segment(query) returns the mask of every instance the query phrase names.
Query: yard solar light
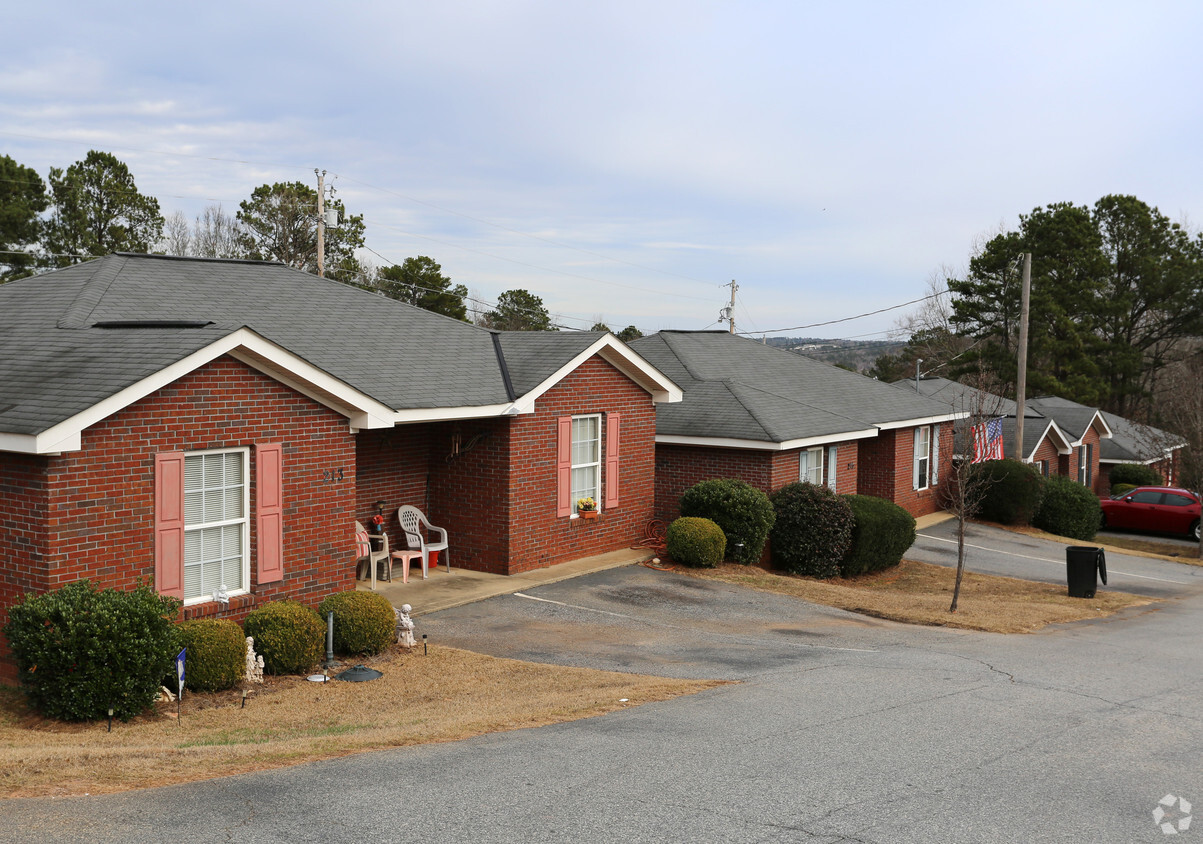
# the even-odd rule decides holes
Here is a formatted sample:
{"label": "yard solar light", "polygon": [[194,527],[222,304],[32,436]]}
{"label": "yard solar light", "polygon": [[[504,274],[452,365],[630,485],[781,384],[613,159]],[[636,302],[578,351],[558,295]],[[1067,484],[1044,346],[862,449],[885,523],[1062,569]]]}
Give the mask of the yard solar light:
{"label": "yard solar light", "polygon": [[423,634],[422,637],[424,649],[424,655],[428,654],[427,647],[427,641],[428,637],[427,634]]}
{"label": "yard solar light", "polygon": [[248,691],[243,688],[241,696],[241,708],[245,708],[246,703],[248,695]]}
{"label": "yard solar light", "polygon": [[114,710],[111,706],[107,711],[108,717],[108,732],[111,732],[112,726],[112,721]]}

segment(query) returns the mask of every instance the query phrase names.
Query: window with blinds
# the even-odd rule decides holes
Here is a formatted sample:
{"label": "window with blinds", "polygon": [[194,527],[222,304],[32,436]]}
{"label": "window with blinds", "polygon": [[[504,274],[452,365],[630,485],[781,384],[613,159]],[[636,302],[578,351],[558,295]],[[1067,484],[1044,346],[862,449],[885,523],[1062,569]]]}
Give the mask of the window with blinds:
{"label": "window with blinds", "polygon": [[571,453],[572,457],[571,480],[571,499],[573,503],[573,512],[576,512],[576,503],[580,498],[591,497],[600,504],[600,468],[601,462],[600,415],[572,417],[572,434]]}
{"label": "window with blinds", "polygon": [[184,501],[185,530],[184,539],[184,601],[210,598],[219,587],[228,593],[246,592],[249,578],[249,558],[247,552],[248,514],[247,450],[203,452],[185,455]]}

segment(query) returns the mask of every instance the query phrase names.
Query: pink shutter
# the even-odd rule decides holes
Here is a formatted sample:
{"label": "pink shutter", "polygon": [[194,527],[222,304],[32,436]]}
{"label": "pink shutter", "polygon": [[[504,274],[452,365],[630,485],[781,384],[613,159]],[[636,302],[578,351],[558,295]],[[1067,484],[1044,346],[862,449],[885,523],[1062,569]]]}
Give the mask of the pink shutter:
{"label": "pink shutter", "polygon": [[559,417],[557,424],[557,450],[556,454],[557,502],[557,517],[571,516],[573,509],[573,503],[571,499],[572,437],[572,417]]}
{"label": "pink shutter", "polygon": [[184,455],[181,451],[155,454],[154,497],[155,501],[154,530],[155,562],[155,588],[161,594],[180,598],[184,598]]}
{"label": "pink shutter", "polygon": [[256,444],[257,498],[256,506],[258,553],[258,568],[257,583],[261,585],[283,580],[283,559],[282,444]]}
{"label": "pink shutter", "polygon": [[619,483],[621,413],[613,412],[606,415],[605,495],[605,507],[609,508],[618,506],[620,502]]}

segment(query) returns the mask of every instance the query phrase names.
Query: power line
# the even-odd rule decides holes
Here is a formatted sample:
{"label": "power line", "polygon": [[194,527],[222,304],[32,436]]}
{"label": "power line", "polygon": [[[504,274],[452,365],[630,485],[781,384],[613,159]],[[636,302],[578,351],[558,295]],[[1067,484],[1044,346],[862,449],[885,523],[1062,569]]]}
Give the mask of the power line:
{"label": "power line", "polygon": [[[946,289],[935,293],[906,302],[849,317],[793,327],[752,332],[757,334],[780,333],[806,329],[851,321],[901,308],[937,297],[950,292]],[[737,332],[741,334],[747,334],[750,332]]]}

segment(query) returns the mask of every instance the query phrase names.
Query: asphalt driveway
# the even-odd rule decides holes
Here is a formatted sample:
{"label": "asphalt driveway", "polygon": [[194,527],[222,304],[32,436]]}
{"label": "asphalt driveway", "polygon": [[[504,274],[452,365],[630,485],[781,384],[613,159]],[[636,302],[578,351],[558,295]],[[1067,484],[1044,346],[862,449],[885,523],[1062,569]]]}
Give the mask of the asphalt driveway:
{"label": "asphalt driveway", "polygon": [[1203,806],[1203,673],[1197,656],[1203,609],[1188,567],[1165,564],[1149,573],[1157,589],[1177,590],[1177,598],[1117,618],[1063,626],[1035,635],[1005,636],[905,626],[640,566],[611,570],[421,617],[419,629],[432,643],[545,662],[737,681],[700,694],[557,726],[497,734],[451,744],[385,751],[265,773],[123,795],[5,802],[0,839],[16,841],[416,841],[463,842],[598,841],[867,842],[1162,841],[1153,811],[1167,795],[1175,796],[1161,822],[1183,821],[1179,796]]}

